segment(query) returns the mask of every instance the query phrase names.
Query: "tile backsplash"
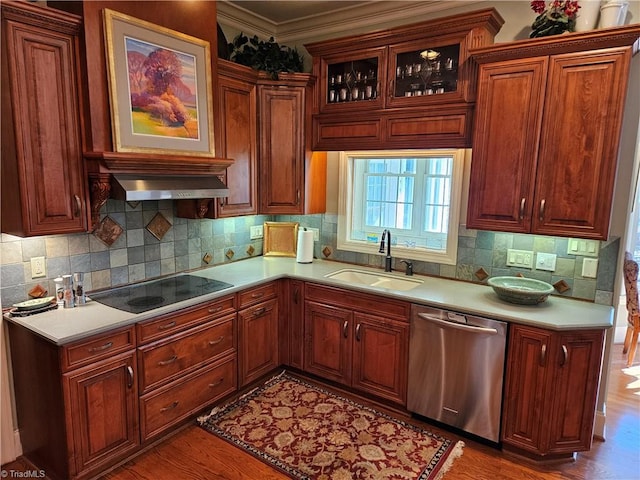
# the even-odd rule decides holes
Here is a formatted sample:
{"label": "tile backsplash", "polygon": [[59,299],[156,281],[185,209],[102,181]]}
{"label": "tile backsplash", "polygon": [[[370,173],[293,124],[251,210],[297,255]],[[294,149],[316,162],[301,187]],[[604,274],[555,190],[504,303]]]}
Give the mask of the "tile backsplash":
{"label": "tile backsplash", "polygon": [[[250,239],[250,227],[269,221],[298,221],[300,225],[320,229],[320,241],[315,242],[314,257],[376,267],[383,266],[384,255],[371,255],[337,250],[337,216],[332,214],[297,216],[290,215],[270,216],[260,215],[211,220],[195,220],[175,217],[173,201],[147,201],[134,205],[110,199],[101,211],[101,221],[107,217],[118,225],[113,236],[100,234],[104,241],[90,233],[23,238],[2,234],[0,238],[0,301],[5,307],[28,298],[28,291],[39,284],[50,292],[54,291],[53,279],[66,273],[85,272],[85,291],[100,289],[261,255],[264,242]],[[414,261],[414,273],[477,282],[481,282],[474,274],[481,268],[490,276],[522,274],[552,283],[563,280],[570,288],[561,295],[612,305],[619,239],[600,243],[597,279],[581,277],[583,257],[567,254],[568,239],[564,238],[479,231],[462,229],[459,233],[458,260],[456,266]],[[554,273],[506,266],[508,248],[557,254],[557,264]],[[46,278],[31,279],[31,257],[46,257]],[[150,224],[158,213],[171,224],[160,235]]]}

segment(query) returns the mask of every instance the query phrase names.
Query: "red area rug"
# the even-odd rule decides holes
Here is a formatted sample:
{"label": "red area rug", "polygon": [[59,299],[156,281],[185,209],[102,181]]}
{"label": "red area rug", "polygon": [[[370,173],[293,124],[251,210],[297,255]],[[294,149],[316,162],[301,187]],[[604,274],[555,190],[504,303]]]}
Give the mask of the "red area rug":
{"label": "red area rug", "polygon": [[202,427],[250,453],[293,478],[322,480],[407,479],[433,480],[441,479],[454,460],[462,454],[463,442],[455,442],[335,394],[282,372],[259,387],[227,405],[216,408],[208,415],[198,419]]}

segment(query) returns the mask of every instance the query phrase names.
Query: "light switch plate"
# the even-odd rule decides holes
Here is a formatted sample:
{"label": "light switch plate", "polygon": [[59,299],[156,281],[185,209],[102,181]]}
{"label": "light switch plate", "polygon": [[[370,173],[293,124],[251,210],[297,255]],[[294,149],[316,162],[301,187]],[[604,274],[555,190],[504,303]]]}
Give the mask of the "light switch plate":
{"label": "light switch plate", "polygon": [[597,278],[598,259],[588,258],[584,258],[582,268],[582,276],[586,278]]}
{"label": "light switch plate", "polygon": [[533,251],[528,251],[512,249],[508,249],[507,254],[507,266],[513,266],[527,268],[532,268],[533,264]]}
{"label": "light switch plate", "polygon": [[556,254],[538,252],[536,255],[536,269],[540,270],[551,271],[551,272],[555,271],[556,265],[556,258],[557,258]]}
{"label": "light switch plate", "polygon": [[250,238],[251,240],[263,238],[263,225],[258,225],[254,226],[250,226]]}
{"label": "light switch plate", "polygon": [[570,238],[568,242],[567,253],[573,255],[577,255],[591,257],[598,257],[600,242],[597,240],[591,240],[574,238]]}

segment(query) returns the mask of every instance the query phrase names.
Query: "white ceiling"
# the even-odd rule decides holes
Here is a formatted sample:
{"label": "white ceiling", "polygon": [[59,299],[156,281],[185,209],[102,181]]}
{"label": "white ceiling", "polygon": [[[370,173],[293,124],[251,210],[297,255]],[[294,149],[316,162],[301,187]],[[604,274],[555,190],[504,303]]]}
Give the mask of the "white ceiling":
{"label": "white ceiling", "polygon": [[322,36],[328,37],[338,32],[342,33],[362,27],[378,27],[395,22],[406,22],[411,19],[420,18],[424,19],[454,7],[462,7],[481,3],[487,0],[368,0],[364,1],[336,0],[321,1],[317,0],[219,0],[217,6],[218,22],[225,26],[234,28],[238,31],[251,32],[265,38],[272,36],[280,43],[294,43],[299,40]]}
{"label": "white ceiling", "polygon": [[334,0],[327,1],[307,0],[298,1],[288,0],[260,0],[256,1],[248,0],[229,0],[229,3],[233,4],[240,9],[244,9],[268,20],[277,25],[317,16],[321,16],[341,10],[349,10],[360,5],[373,2],[361,1],[356,1]]}

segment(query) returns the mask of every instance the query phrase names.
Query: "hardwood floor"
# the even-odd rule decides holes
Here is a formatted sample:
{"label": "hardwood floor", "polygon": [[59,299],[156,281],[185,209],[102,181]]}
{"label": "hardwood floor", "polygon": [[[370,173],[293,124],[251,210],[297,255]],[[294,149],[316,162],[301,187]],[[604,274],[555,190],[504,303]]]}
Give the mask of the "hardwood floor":
{"label": "hardwood floor", "polygon": [[[640,365],[626,370],[621,346],[615,345],[607,405],[607,438],[606,442],[594,441],[592,450],[578,455],[576,461],[546,466],[535,466],[507,457],[497,449],[441,430],[428,424],[421,424],[434,431],[442,433],[449,438],[462,439],[466,444],[463,455],[455,461],[451,469],[445,476],[445,480],[548,480],[552,479],[587,480],[640,480]],[[256,459],[194,425],[190,425],[138,457],[103,476],[102,480],[283,480],[289,478]],[[21,460],[2,467],[3,469],[28,470]]]}

